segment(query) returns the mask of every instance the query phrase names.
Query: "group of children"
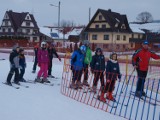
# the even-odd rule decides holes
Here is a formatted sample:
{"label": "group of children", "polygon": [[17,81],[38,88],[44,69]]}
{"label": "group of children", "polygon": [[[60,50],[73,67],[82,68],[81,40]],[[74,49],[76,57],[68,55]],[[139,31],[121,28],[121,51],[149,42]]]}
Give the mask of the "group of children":
{"label": "group of children", "polygon": [[[95,93],[97,89],[98,80],[100,79],[101,83],[101,89],[100,87],[101,93],[99,99],[104,102],[106,101],[105,97],[105,93],[107,93],[107,94],[106,98],[113,101],[115,100],[113,96],[112,95],[113,89],[114,91],[115,82],[116,80],[121,78],[119,64],[117,61],[117,55],[116,53],[112,53],[110,56],[110,58],[107,62],[107,65],[105,65],[105,58],[104,56],[101,48],[97,48],[95,52],[95,55],[92,56],[92,54],[91,49],[89,53],[87,50],[89,50],[89,44],[86,42],[84,42],[86,43],[79,47],[79,49],[74,51],[71,57],[71,62],[72,78],[72,82],[70,85],[71,88],[76,89],[81,89],[83,85],[89,86],[88,81],[88,68],[90,64],[90,69],[92,73],[94,76],[93,82],[92,89],[91,91]],[[84,78],[82,84],[81,81],[81,77],[84,72]],[[104,80],[104,72],[106,72],[106,80]],[[87,68],[86,65],[86,59],[87,61]]]}
{"label": "group of children", "polygon": [[[54,77],[51,74],[52,70],[52,66],[53,54],[55,54],[57,58],[61,61],[61,59],[58,55],[54,47],[54,46],[53,42],[49,47],[46,41],[45,43],[43,40],[40,47],[36,45],[35,49],[34,47],[35,55],[35,60],[34,62],[33,69],[32,73],[35,73],[37,64],[40,68],[40,70],[38,72],[37,76],[35,80],[35,82],[41,82],[41,83],[45,82],[49,83],[50,81],[46,78],[49,77]],[[7,77],[6,84],[12,86],[11,80],[14,73],[15,73],[14,82],[16,84],[20,85],[19,81],[20,82],[26,82],[26,81],[23,77],[25,72],[26,64],[25,56],[24,53],[24,49],[19,47],[20,46],[15,46],[10,54],[9,58],[10,64],[10,69],[9,73]],[[20,70],[20,74],[19,72]]]}

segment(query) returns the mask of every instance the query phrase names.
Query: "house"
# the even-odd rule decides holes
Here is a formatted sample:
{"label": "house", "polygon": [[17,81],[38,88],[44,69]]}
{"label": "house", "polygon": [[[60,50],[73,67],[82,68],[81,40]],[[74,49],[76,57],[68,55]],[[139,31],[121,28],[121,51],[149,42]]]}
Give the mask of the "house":
{"label": "house", "polygon": [[0,27],[0,37],[1,39],[5,38],[10,39],[26,39],[30,41],[28,42],[39,42],[42,36],[41,35],[43,34],[40,34],[39,28],[35,19],[33,15],[28,12],[21,12],[23,13],[14,12],[11,10],[8,11],[7,10],[2,21],[2,23]]}
{"label": "house", "polygon": [[157,51],[158,50],[160,49],[160,22],[153,22],[151,23],[145,23],[141,24],[135,23],[130,23],[130,26],[133,32],[136,33],[134,30],[136,29],[143,32],[144,36],[143,35],[142,39],[135,39],[135,36],[129,39],[131,40],[129,40],[135,47],[133,48],[137,49],[141,47],[142,40],[148,40],[150,44],[149,45],[152,49],[153,50]]}
{"label": "house", "polygon": [[135,46],[131,46],[129,42],[129,38],[131,38],[133,32],[132,31],[129,25],[126,15],[122,15],[118,13],[114,12],[112,12],[110,8],[109,10],[98,9],[87,26],[83,32],[83,36],[84,36],[88,37],[83,39],[87,39],[92,43],[93,43],[98,47],[102,48],[103,50],[110,51],[122,51],[130,49]]}

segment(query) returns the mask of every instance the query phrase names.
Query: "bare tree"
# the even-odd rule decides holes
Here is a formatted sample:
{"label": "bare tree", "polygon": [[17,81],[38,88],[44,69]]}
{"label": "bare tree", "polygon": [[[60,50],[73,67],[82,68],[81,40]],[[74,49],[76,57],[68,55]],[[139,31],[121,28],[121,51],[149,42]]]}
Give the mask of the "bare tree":
{"label": "bare tree", "polygon": [[142,13],[138,14],[137,18],[136,18],[138,21],[139,22],[145,23],[150,22],[154,21],[153,20],[152,14],[148,12],[140,12]]}

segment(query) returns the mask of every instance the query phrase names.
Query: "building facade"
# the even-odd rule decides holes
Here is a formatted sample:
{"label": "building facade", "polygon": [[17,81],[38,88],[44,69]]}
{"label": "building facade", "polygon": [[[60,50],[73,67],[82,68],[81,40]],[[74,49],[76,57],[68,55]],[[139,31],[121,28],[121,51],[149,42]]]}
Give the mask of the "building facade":
{"label": "building facade", "polygon": [[39,31],[39,28],[36,21],[35,20],[34,16],[31,14],[27,12],[24,12],[20,13],[14,12],[11,10],[8,11],[7,10],[2,21],[2,23],[0,27],[0,38],[3,39],[3,38],[8,39],[15,39],[13,38],[22,39],[26,39],[30,41],[31,42],[37,42],[35,41],[39,42],[40,40],[41,35]]}
{"label": "building facade", "polygon": [[86,34],[84,35],[88,37],[83,39],[88,39],[91,43],[95,43],[96,47],[99,47],[104,49],[102,50],[111,51],[125,51],[129,49],[133,49],[135,46],[135,44],[131,43],[129,43],[129,39],[133,37],[133,36],[136,37],[140,35],[140,40],[143,36],[143,34],[141,34],[133,33],[129,25],[126,15],[122,15],[118,13],[114,12],[113,12],[109,9],[110,10],[106,10],[98,9],[85,29],[83,34]]}

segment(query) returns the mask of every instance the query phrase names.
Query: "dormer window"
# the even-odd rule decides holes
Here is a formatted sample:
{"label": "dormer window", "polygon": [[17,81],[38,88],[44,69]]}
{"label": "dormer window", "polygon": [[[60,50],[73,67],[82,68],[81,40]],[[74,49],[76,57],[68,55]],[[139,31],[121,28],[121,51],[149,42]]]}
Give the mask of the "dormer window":
{"label": "dormer window", "polygon": [[27,16],[27,20],[29,20],[29,18],[31,17]]}
{"label": "dormer window", "polygon": [[122,23],[121,29],[126,29],[125,25],[123,24]]}
{"label": "dormer window", "polygon": [[99,28],[99,25],[95,25],[95,28]]}
{"label": "dormer window", "polygon": [[102,15],[99,15],[99,20],[102,20]]}
{"label": "dormer window", "polygon": [[118,23],[116,23],[115,25],[116,29],[118,27]]}

